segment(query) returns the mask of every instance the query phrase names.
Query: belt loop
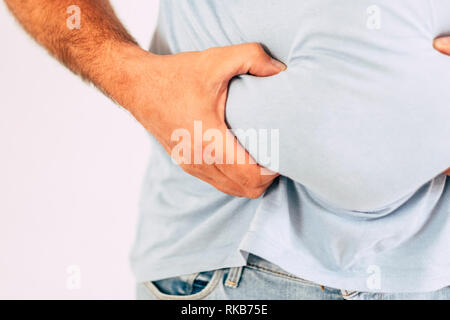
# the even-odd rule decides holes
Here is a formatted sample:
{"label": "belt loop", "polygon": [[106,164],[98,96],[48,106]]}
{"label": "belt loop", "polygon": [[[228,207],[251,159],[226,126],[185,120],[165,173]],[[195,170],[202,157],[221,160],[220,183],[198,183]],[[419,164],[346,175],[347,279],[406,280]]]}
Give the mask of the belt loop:
{"label": "belt loop", "polygon": [[241,267],[236,267],[230,268],[225,282],[225,286],[229,288],[237,288],[242,274],[243,269],[242,265]]}

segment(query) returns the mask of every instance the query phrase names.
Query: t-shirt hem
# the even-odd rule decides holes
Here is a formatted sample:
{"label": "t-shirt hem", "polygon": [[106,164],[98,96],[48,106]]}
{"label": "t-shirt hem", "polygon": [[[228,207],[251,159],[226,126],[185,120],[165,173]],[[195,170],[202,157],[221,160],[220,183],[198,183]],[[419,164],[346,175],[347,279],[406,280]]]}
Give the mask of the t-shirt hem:
{"label": "t-shirt hem", "polygon": [[[409,269],[407,274],[401,275],[402,270],[382,266],[383,272],[382,282],[380,288],[372,288],[368,286],[369,273],[364,270],[360,272],[351,272],[343,273],[341,269],[338,273],[322,267],[318,264],[307,263],[307,258],[303,257],[296,251],[287,249],[275,239],[261,236],[255,232],[249,231],[239,246],[234,245],[227,248],[213,249],[203,252],[200,257],[196,254],[171,257],[153,262],[151,258],[132,262],[132,268],[138,283],[153,281],[194,273],[228,268],[245,266],[247,262],[247,254],[250,253],[275,264],[287,272],[303,279],[327,287],[365,292],[400,293],[430,292],[438,290],[450,285],[450,273],[446,272],[430,274],[421,269]],[[224,250],[232,254],[224,254]],[[299,261],[293,264],[292,261]]]}
{"label": "t-shirt hem", "polygon": [[[313,282],[326,287],[364,292],[399,293],[431,292],[441,289],[450,285],[450,271],[443,274],[426,275],[425,271],[421,269],[413,270],[409,269],[407,275],[402,276],[401,271],[382,266],[383,273],[381,285],[375,288],[369,286],[368,281],[371,274],[366,270],[359,272],[350,272],[343,274],[341,269],[338,273],[326,269],[317,264],[313,264],[308,265],[303,257],[297,252],[285,249],[282,244],[272,238],[263,237],[251,231],[249,231],[241,244],[240,249],[258,256],[261,258],[271,262],[275,261],[277,266],[292,274],[305,280]],[[415,277],[414,274],[420,274],[420,276]],[[298,261],[298,263],[292,263],[292,261]],[[420,279],[420,281],[414,281],[414,279]]]}
{"label": "t-shirt hem", "polygon": [[140,283],[150,281],[155,281],[183,275],[220,269],[245,266],[247,262],[247,254],[240,252],[236,245],[230,250],[232,254],[227,256],[223,251],[222,247],[220,251],[214,250],[202,252],[201,257],[197,254],[178,256],[165,259],[158,259],[158,261],[152,261],[152,259],[148,259],[144,261],[132,262],[132,268],[137,282]]}

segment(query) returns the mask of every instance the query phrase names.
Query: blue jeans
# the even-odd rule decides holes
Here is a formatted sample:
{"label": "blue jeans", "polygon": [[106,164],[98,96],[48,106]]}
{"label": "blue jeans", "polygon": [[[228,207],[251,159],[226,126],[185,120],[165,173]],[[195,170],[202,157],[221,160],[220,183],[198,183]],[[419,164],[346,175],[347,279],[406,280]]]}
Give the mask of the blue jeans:
{"label": "blue jeans", "polygon": [[380,293],[360,292],[326,287],[300,278],[286,272],[277,266],[254,255],[250,255],[246,266],[242,267],[223,269],[181,276],[157,281],[141,283],[137,285],[137,299],[142,300],[272,300],[395,300],[450,300],[450,286],[437,291],[422,293]]}

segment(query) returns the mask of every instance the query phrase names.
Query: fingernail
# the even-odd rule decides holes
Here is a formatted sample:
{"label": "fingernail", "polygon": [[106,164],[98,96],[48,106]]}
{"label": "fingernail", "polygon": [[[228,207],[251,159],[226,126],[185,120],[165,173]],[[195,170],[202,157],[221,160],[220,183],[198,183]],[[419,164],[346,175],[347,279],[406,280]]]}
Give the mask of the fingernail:
{"label": "fingernail", "polygon": [[443,37],[435,39],[434,43],[434,47],[438,50],[450,50],[450,37]]}
{"label": "fingernail", "polygon": [[275,59],[271,58],[271,63],[276,67],[282,71],[285,71],[287,68],[287,66],[283,63]]}

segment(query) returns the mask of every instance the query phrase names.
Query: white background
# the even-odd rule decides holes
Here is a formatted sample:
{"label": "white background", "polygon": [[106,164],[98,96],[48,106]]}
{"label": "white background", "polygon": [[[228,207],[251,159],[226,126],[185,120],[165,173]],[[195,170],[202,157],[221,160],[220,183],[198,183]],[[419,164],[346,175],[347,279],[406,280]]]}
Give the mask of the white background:
{"label": "white background", "polygon": [[[49,56],[25,34],[7,10],[4,2],[0,1],[0,140],[0,298],[77,299],[134,299],[134,280],[129,267],[128,254],[133,241],[138,212],[137,205],[141,183],[150,150],[146,133],[134,119],[107,99],[93,87],[81,81]],[[117,13],[131,33],[143,47],[148,48],[156,20],[158,4],[156,0],[114,0]],[[70,290],[71,277],[67,268],[74,265],[81,269],[80,289]]]}

